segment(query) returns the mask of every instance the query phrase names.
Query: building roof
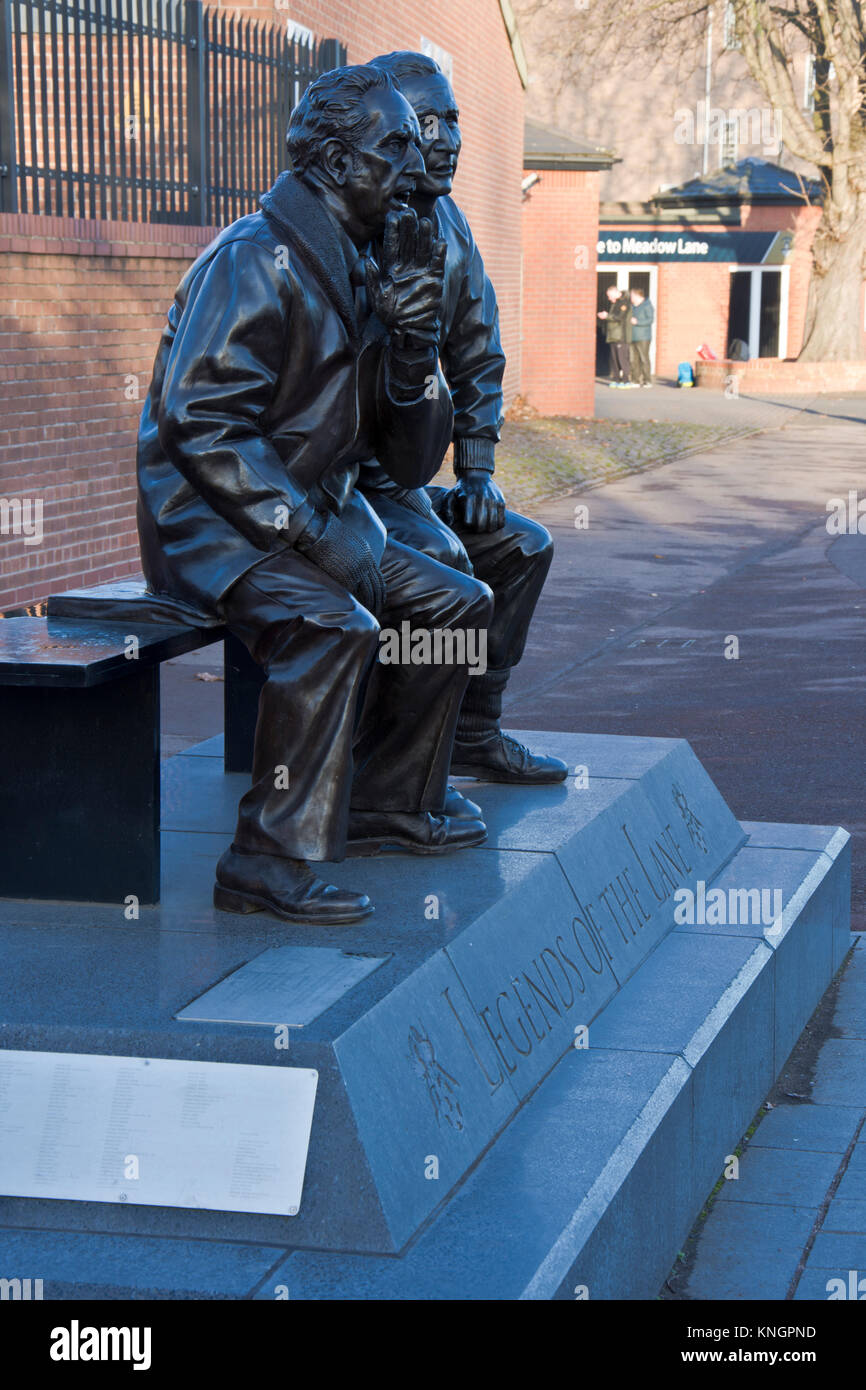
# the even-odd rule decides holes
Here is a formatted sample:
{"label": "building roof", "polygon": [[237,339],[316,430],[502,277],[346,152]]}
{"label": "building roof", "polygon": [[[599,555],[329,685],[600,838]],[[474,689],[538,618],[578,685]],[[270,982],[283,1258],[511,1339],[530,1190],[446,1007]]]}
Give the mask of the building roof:
{"label": "building roof", "polygon": [[799,176],[789,169],[756,157],[747,157],[704,177],[696,177],[678,186],[661,190],[653,197],[652,202],[660,206],[709,203],[732,204],[754,202],[802,202],[804,188],[811,202],[821,201],[821,185],[815,180],[803,180],[802,187]]}
{"label": "building roof", "polygon": [[499,0],[499,6],[508,37],[514,62],[523,88],[527,88],[528,78],[528,67],[515,15],[510,0]]}
{"label": "building roof", "polygon": [[524,154],[524,169],[555,169],[578,170],[607,169],[620,158],[610,151],[593,146],[590,142],[527,118],[525,125]]}

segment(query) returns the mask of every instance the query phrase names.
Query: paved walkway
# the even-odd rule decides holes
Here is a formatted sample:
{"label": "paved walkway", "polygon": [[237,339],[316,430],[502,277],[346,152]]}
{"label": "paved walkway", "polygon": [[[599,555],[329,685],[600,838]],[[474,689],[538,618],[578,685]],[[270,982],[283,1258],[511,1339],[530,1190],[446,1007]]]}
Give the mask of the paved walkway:
{"label": "paved walkway", "polygon": [[829,1036],[819,1050],[807,1096],[776,1105],[765,1114],[739,1162],[739,1177],[725,1181],[697,1236],[688,1274],[676,1295],[691,1300],[820,1300],[866,1296],[866,978],[866,938],[861,936],[842,975]]}
{"label": "paved walkway", "polygon": [[595,395],[595,415],[602,419],[633,421],[658,419],[678,423],[701,423],[749,429],[772,428],[799,414],[804,417],[833,417],[866,423],[866,397],[855,394],[770,396],[744,394],[729,397],[722,391],[683,389],[666,382],[656,383],[652,390],[611,390],[605,381],[597,381]]}

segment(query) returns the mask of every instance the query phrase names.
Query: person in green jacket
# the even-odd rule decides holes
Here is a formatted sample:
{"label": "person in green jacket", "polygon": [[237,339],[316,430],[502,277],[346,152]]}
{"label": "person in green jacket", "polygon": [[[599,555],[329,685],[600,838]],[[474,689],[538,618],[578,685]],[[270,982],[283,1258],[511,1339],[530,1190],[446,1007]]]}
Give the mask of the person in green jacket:
{"label": "person in green jacket", "polygon": [[629,385],[629,353],[628,320],[630,316],[628,299],[625,292],[612,285],[605,290],[609,301],[609,309],[598,313],[598,318],[604,322],[605,340],[609,349],[611,379],[609,383],[611,387],[620,387]]}
{"label": "person in green jacket", "polygon": [[630,317],[631,339],[629,348],[631,378],[635,385],[651,387],[650,347],[654,317],[654,307],[641,289],[632,288],[629,295],[632,307]]}

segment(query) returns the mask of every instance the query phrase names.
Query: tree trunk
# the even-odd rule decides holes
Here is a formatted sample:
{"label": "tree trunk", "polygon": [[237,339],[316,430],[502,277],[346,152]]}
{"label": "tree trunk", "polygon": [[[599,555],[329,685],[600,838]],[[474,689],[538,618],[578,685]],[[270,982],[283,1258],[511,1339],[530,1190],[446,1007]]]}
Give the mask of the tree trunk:
{"label": "tree trunk", "polygon": [[840,234],[825,213],[817,230],[813,247],[814,261],[808,301],[804,344],[799,361],[847,361],[863,359],[863,307],[862,288],[866,255],[866,198],[860,196],[852,219],[845,219],[845,232]]}

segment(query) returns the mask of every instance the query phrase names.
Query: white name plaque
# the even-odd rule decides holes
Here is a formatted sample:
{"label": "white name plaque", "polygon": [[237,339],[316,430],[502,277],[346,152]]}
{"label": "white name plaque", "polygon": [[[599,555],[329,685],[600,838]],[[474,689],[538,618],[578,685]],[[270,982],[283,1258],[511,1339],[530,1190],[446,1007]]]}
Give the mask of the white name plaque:
{"label": "white name plaque", "polygon": [[305,1068],[30,1051],[0,1051],[0,1194],[6,1195],[293,1215],[299,1211],[319,1073]]}

